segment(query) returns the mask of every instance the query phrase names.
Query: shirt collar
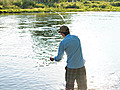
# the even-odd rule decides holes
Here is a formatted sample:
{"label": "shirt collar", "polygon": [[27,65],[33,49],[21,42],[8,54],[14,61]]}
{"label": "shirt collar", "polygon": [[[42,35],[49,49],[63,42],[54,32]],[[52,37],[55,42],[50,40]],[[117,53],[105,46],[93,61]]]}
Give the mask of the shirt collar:
{"label": "shirt collar", "polygon": [[70,36],[71,35],[69,34],[64,37],[66,38]]}

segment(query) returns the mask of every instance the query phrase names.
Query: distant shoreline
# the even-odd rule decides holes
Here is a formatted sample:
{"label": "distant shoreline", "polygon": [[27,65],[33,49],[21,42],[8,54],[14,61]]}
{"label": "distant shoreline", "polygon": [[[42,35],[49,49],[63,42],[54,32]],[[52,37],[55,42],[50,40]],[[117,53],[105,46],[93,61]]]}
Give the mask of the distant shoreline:
{"label": "distant shoreline", "polygon": [[53,12],[50,10],[54,10],[56,12],[80,12],[93,11],[105,11],[108,12],[106,11],[110,12],[114,11],[119,12],[120,10],[120,9],[102,9],[98,8],[100,9],[95,8],[91,8],[86,10],[87,9],[61,9],[57,8],[59,9],[44,8],[35,8],[31,9],[0,9],[0,13],[25,13],[23,12],[28,13],[40,13]]}
{"label": "distant shoreline", "polygon": [[120,1],[113,2],[99,1],[85,1],[79,2],[81,1],[77,2],[69,2],[53,3],[36,3],[32,1],[27,0],[25,1],[20,0],[22,1],[20,2],[17,1],[10,4],[8,3],[4,4],[6,3],[1,3],[0,6],[0,13],[21,13],[25,12],[29,13],[36,12],[52,12],[51,10],[55,11],[56,12],[79,12],[94,11],[120,11]]}

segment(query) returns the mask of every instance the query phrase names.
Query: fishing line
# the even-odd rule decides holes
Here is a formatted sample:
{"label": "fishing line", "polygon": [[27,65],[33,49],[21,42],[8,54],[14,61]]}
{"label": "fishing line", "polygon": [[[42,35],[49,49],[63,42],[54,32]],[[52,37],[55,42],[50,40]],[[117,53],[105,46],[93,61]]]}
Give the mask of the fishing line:
{"label": "fishing line", "polygon": [[[63,20],[65,24],[65,20],[63,16],[63,14],[62,16],[59,12],[55,12],[55,11],[51,9],[51,11],[58,14],[62,19],[62,22]],[[63,23],[63,25],[64,25],[64,24]]]}
{"label": "fishing line", "polygon": [[52,12],[56,13],[61,17],[64,22],[65,22],[65,20],[63,16],[58,12],[56,12],[51,9]]}

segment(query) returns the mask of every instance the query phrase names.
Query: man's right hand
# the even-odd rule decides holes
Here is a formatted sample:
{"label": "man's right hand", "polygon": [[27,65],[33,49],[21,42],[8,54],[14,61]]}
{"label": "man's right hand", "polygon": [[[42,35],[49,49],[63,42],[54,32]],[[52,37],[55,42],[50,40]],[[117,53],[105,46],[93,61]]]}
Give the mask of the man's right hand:
{"label": "man's right hand", "polygon": [[54,58],[50,57],[50,60],[53,61],[54,61]]}

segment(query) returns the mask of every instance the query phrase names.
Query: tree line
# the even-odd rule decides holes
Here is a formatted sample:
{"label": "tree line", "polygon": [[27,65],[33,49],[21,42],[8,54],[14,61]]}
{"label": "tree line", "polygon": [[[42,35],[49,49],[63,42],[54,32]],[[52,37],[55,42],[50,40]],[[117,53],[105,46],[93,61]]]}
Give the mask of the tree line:
{"label": "tree line", "polygon": [[61,2],[72,2],[83,1],[81,0],[29,0],[32,1],[37,1],[39,3],[46,3],[51,2],[53,3],[58,2],[56,3]]}
{"label": "tree line", "polygon": [[89,8],[100,9],[100,8],[105,9],[103,8],[110,9],[117,9],[117,11],[119,7],[120,9],[120,0],[116,1],[118,0],[114,1],[116,0],[0,0],[0,9],[24,9],[29,8],[27,9],[40,8],[46,8],[44,9],[48,8],[67,9],[83,9],[88,10]]}
{"label": "tree line", "polygon": [[91,1],[108,1],[109,2],[120,1],[120,0],[0,0],[0,4],[3,3],[9,3],[10,4],[14,2],[23,2],[28,1],[40,3],[54,3],[67,2],[78,2]]}
{"label": "tree line", "polygon": [[107,1],[111,2],[116,1],[120,1],[120,0],[28,0],[30,1],[34,1],[40,3],[49,3],[50,2],[55,3],[58,2],[56,3],[63,2],[77,2],[90,1]]}

